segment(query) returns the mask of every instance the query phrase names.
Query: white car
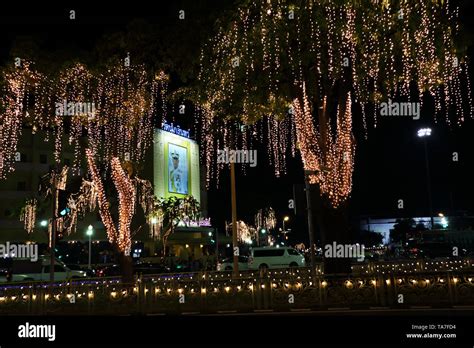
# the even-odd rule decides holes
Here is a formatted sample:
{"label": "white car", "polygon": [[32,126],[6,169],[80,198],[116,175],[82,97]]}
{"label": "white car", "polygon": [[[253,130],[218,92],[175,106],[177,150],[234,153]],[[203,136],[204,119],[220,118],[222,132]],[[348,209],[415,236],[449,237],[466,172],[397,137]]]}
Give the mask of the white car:
{"label": "white car", "polygon": [[256,247],[251,250],[251,255],[249,259],[249,270],[284,268],[292,267],[305,267],[306,264],[304,256],[294,249],[290,247]]}
{"label": "white car", "polygon": [[[15,282],[28,281],[50,281],[50,265],[44,265],[39,272],[12,274],[11,281]],[[71,270],[67,266],[60,264],[54,264],[54,281],[62,281],[86,277],[86,272],[84,271]]]}
{"label": "white car", "polygon": [[[233,269],[233,258],[227,258],[218,263],[217,268],[218,271],[232,271]],[[248,268],[248,257],[246,256],[239,256],[238,259],[238,269],[241,270],[247,270]]]}
{"label": "white car", "polygon": [[[38,261],[32,262],[29,260],[17,259],[13,259],[10,271],[9,270],[10,275],[9,280],[6,274],[0,278],[0,282],[12,281],[13,282],[42,281],[49,281],[50,277],[50,262],[49,258],[41,256]],[[59,260],[56,260],[54,267],[54,277],[55,281],[62,281],[79,278],[83,278],[87,276],[86,271],[72,270]]]}

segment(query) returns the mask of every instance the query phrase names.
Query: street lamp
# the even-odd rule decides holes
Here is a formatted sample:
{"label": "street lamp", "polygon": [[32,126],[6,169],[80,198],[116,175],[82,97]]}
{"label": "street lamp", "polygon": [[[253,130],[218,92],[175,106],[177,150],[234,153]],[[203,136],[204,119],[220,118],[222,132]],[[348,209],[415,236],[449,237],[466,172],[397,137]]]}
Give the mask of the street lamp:
{"label": "street lamp", "polygon": [[48,225],[48,221],[47,220],[43,220],[40,222],[40,226],[42,227],[46,227]]}
{"label": "street lamp", "polygon": [[427,187],[428,197],[429,209],[431,225],[431,229],[435,228],[434,227],[434,222],[432,204],[431,186],[430,179],[430,172],[428,156],[427,143],[427,137],[431,136],[431,132],[432,132],[431,128],[420,128],[417,133],[418,137],[422,138],[424,144],[425,162],[427,182]]}
{"label": "street lamp", "polygon": [[91,225],[89,225],[87,230],[86,233],[86,234],[89,238],[89,246],[88,263],[88,268],[91,269],[91,238],[93,234],[93,226]]}
{"label": "street lamp", "polygon": [[287,216],[285,216],[283,220],[283,232],[284,234],[286,230],[285,227],[285,222],[289,221],[289,217]]}
{"label": "street lamp", "polygon": [[446,218],[443,213],[439,213],[438,215],[441,219],[441,224],[443,228],[447,228],[448,226],[448,222]]}

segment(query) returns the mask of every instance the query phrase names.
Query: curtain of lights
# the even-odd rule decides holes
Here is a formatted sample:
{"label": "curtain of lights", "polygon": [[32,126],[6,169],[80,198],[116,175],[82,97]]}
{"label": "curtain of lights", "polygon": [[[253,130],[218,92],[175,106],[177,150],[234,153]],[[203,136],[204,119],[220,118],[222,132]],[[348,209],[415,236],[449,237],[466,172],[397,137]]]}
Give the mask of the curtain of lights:
{"label": "curtain of lights", "polygon": [[[448,124],[460,125],[467,115],[473,116],[467,58],[455,48],[454,41],[458,33],[458,11],[446,1],[424,0],[419,1],[395,0],[353,2],[349,1],[297,0],[260,0],[244,3],[229,23],[222,24],[215,36],[204,46],[201,55],[199,79],[202,86],[198,98],[201,107],[197,109],[204,145],[203,158],[207,165],[208,184],[212,177],[218,184],[218,174],[224,165],[216,162],[215,149],[231,148],[250,149],[258,142],[266,143],[269,160],[278,176],[286,172],[287,155],[294,156],[299,149],[305,170],[319,170],[318,176],[310,178],[312,182],[320,181],[322,193],[328,197],[333,207],[339,206],[350,195],[355,146],[352,130],[354,121],[360,123],[367,137],[367,127],[377,127],[379,104],[390,99],[423,103],[424,99],[431,97],[436,108],[435,123],[442,118]],[[361,106],[360,118],[353,119],[352,102]],[[327,108],[322,118],[317,116],[324,103]]]}

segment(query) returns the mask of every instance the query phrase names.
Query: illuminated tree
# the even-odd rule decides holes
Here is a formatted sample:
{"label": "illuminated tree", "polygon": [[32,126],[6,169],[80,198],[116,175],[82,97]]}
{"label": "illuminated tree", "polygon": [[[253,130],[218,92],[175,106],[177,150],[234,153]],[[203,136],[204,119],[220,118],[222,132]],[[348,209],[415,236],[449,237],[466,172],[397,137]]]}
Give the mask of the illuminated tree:
{"label": "illuminated tree", "polygon": [[[131,235],[130,228],[137,200],[147,215],[153,209],[151,184],[133,175],[133,169],[143,162],[145,152],[152,142],[153,120],[157,103],[155,99],[166,80],[163,75],[151,76],[140,66],[133,66],[120,62],[109,66],[102,72],[92,71],[82,64],[75,63],[50,76],[36,71],[31,62],[24,62],[19,66],[6,68],[3,73],[3,88],[0,100],[0,179],[5,178],[8,173],[14,170],[15,154],[19,137],[24,127],[31,127],[33,131],[43,130],[46,134],[46,140],[53,142],[56,165],[61,163],[62,146],[66,138],[76,153],[71,170],[79,174],[85,153],[92,180],[84,179],[78,193],[70,195],[69,204],[72,213],[59,221],[69,234],[75,230],[79,216],[94,210],[97,204],[110,242],[117,250],[126,281],[132,280],[130,252]],[[106,196],[101,179],[110,176],[116,190],[118,206],[118,220],[115,226],[109,207],[114,200]],[[23,217],[26,229],[31,230],[35,215],[33,209],[28,209]],[[85,111],[83,105],[92,106]],[[96,161],[102,165],[97,166]]]}
{"label": "illuminated tree", "polygon": [[[106,161],[115,156],[123,160],[139,163],[143,160],[145,152],[152,142],[153,118],[156,114],[156,99],[159,87],[163,85],[161,77],[149,76],[142,66],[126,66],[121,62],[107,66],[104,72],[92,72],[83,64],[75,63],[50,76],[36,71],[32,62],[23,62],[21,66],[5,68],[2,75],[3,89],[0,96],[0,114],[2,121],[0,125],[0,179],[4,179],[8,173],[14,170],[13,166],[18,140],[24,126],[31,127],[34,133],[40,129],[46,132],[46,141],[51,140],[54,144],[55,163],[60,163],[63,140],[67,139],[70,145],[74,147],[75,157],[71,168],[77,172],[80,167],[85,147],[90,148],[101,160]],[[91,105],[91,110],[83,112],[73,105]],[[86,139],[85,146],[82,140]]]}
{"label": "illuminated tree", "polygon": [[174,233],[176,228],[180,222],[184,222],[186,224],[187,221],[197,219],[200,215],[200,210],[199,203],[193,196],[187,196],[180,198],[173,196],[164,199],[160,199],[156,204],[154,213],[151,214],[154,216],[160,216],[160,222],[162,226],[162,233],[161,237],[163,242],[163,255],[166,255],[166,248],[169,237]]}
{"label": "illuminated tree", "polygon": [[132,272],[130,255],[131,243],[131,237],[130,226],[132,218],[134,214],[136,198],[134,186],[131,179],[122,167],[117,157],[113,157],[111,161],[111,173],[114,184],[118,194],[118,221],[117,226],[114,222],[110,210],[109,202],[106,196],[102,181],[94,161],[92,151],[88,150],[86,152],[88,164],[93,183],[96,189],[99,212],[106,230],[109,242],[118,250],[123,273],[125,281],[131,281],[133,276]]}
{"label": "illuminated tree", "polygon": [[[286,157],[299,151],[305,170],[311,171],[309,181],[318,186],[322,199],[320,209],[326,212],[320,225],[340,225],[335,230],[347,229],[339,224],[351,192],[356,142],[353,132],[353,123],[362,124],[366,137],[368,127],[376,127],[379,121],[377,115],[380,103],[390,100],[424,102],[428,97],[433,100],[436,112],[433,120],[438,121],[443,114],[446,123],[462,124],[467,114],[473,116],[466,58],[463,49],[456,42],[458,32],[457,9],[452,9],[448,1],[427,0],[415,1],[376,0],[364,1],[290,0],[270,1],[241,1],[237,10],[218,23],[218,31],[202,50],[201,61],[200,84],[190,95],[200,106],[198,112],[202,118],[203,145],[207,150],[208,177],[216,176],[224,165],[215,163],[215,148],[232,147],[251,148],[256,141],[266,141],[270,160],[277,176],[286,171]],[[346,238],[341,235],[333,238],[340,240]]]}

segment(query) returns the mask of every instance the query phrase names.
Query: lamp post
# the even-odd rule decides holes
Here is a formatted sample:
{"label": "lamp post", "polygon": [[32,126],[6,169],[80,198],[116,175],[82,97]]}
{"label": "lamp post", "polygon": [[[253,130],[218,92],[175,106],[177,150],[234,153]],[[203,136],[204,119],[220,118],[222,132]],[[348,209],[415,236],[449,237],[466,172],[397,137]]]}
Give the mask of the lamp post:
{"label": "lamp post", "polygon": [[88,262],[88,269],[91,269],[91,238],[93,234],[93,226],[91,225],[89,225],[87,230],[86,233],[87,237],[88,235],[89,241],[89,245]]}
{"label": "lamp post", "polygon": [[286,215],[283,219],[283,233],[287,232],[286,231],[285,226],[285,222],[289,221],[289,217],[287,216]]}
{"label": "lamp post", "polygon": [[308,230],[309,236],[310,261],[311,263],[311,272],[314,280],[316,272],[315,271],[316,265],[314,245],[314,237],[313,214],[313,210],[311,202],[311,194],[310,175],[317,175],[318,171],[305,170],[305,187],[307,203]]}
{"label": "lamp post", "polygon": [[427,137],[431,136],[431,132],[432,132],[431,128],[420,128],[417,133],[418,137],[419,137],[423,139],[424,146],[425,160],[426,176],[427,188],[429,208],[430,219],[431,225],[431,229],[435,228],[434,227],[434,222],[432,204],[431,184],[430,181],[430,172],[428,155],[427,144]]}
{"label": "lamp post", "polygon": [[239,274],[239,269],[238,265],[239,257],[239,251],[237,233],[237,216],[236,195],[235,172],[235,166],[233,161],[231,164],[231,196],[232,218],[232,224],[233,258],[233,278],[237,278]]}

